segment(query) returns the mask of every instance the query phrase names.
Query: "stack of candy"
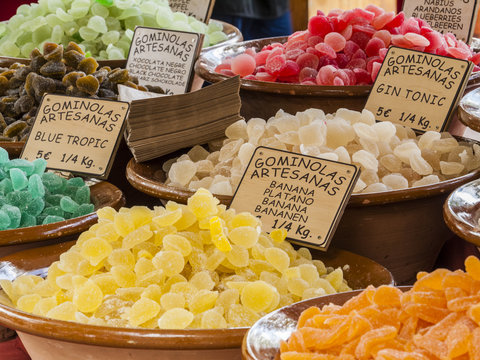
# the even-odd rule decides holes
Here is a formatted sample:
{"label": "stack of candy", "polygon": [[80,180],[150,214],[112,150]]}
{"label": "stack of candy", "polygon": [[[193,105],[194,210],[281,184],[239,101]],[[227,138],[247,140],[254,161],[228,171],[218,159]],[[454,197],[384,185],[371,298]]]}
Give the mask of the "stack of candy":
{"label": "stack of candy", "polygon": [[241,120],[226,128],[226,138],[219,149],[214,143],[211,154],[201,146],[197,146],[178,158],[169,160],[164,164],[163,169],[168,175],[167,184],[175,187],[186,187],[193,191],[203,186],[215,194],[232,195],[239,183],[254,151],[257,146],[264,146],[342,162],[355,164],[361,167],[361,174],[353,193],[365,193],[387,191],[434,184],[447,179],[455,178],[480,167],[480,146],[458,141],[448,133],[430,131],[418,136],[410,128],[384,121],[376,123],[374,115],[366,110],[359,112],[341,108],[334,114],[326,114],[320,109],[310,109],[293,115],[280,111],[267,121],[259,118],[253,118],[247,122]]}
{"label": "stack of candy", "polygon": [[164,92],[157,87],[144,87],[138,84],[138,80],[128,74],[128,70],[118,68],[113,70],[107,66],[99,68],[97,61],[91,57],[86,57],[82,49],[75,43],[71,42],[65,49],[60,45],[53,43],[44,43],[43,54],[37,49],[33,50],[30,56],[31,61],[29,65],[15,63],[8,68],[0,68],[0,131],[4,132],[0,137],[0,141],[8,141],[25,140],[28,135],[40,102],[45,93],[65,94],[75,96],[112,99],[116,101],[118,94],[118,85],[120,84],[144,91]]}
{"label": "stack of candy", "polygon": [[85,215],[94,212],[94,206],[90,200],[90,190],[81,178],[72,178],[67,180],[53,173],[45,172],[47,162],[43,159],[37,159],[32,162],[21,159],[10,160],[7,151],[0,147],[0,230],[13,229],[48,224]]}
{"label": "stack of candy", "polygon": [[228,59],[216,67],[215,71],[228,76],[240,75],[247,80],[254,80],[312,85],[367,85],[372,83],[375,79],[390,45],[472,61],[476,65],[474,71],[479,71],[480,53],[474,53],[468,45],[457,39],[452,33],[442,34],[432,29],[428,23],[418,18],[405,18],[403,11],[396,15],[392,12],[386,12],[373,4],[364,9],[344,10],[333,10],[326,17],[321,11],[309,20],[308,30],[296,32],[288,37],[287,43],[273,43],[266,46],[257,53],[255,48],[247,48],[245,53]]}
{"label": "stack of candy", "polygon": [[282,342],[280,360],[332,359],[364,359],[393,360],[416,359],[420,360],[449,359],[478,359],[480,355],[480,260],[472,256],[465,260],[466,272],[459,270],[453,272],[445,269],[438,269],[430,273],[420,272],[412,289],[404,293],[397,288],[385,286],[377,288],[369,287],[359,295],[349,300],[342,306],[330,304],[321,309],[314,307],[305,310],[299,317],[297,329],[286,342]]}
{"label": "stack of candy", "polygon": [[187,206],[168,201],[165,207],[156,207],[152,210],[145,207],[122,208],[117,212],[111,208],[103,208],[97,211],[99,222],[80,235],[76,244],[49,267],[47,279],[31,275],[20,276],[14,281],[1,280],[0,301],[27,312],[56,319],[108,326],[172,329],[197,328],[218,328],[250,326],[264,314],[299,300],[350,289],[343,278],[342,268],[327,268],[320,260],[313,260],[308,249],[302,248],[297,251],[287,242],[285,230],[275,230],[269,235],[261,232],[259,219],[249,213],[238,213],[221,205],[206,189],[201,189],[190,198]]}
{"label": "stack of candy", "polygon": [[66,45],[71,41],[76,41],[85,52],[100,59],[126,59],[129,50],[135,26],[144,26],[205,34],[204,41],[204,46],[213,45],[227,39],[221,23],[212,21],[207,25],[181,12],[172,12],[167,0],[72,0],[39,0],[37,4],[21,5],[18,9],[16,14],[6,22],[0,24],[0,56],[27,57],[37,47],[42,48],[45,42],[53,42]]}

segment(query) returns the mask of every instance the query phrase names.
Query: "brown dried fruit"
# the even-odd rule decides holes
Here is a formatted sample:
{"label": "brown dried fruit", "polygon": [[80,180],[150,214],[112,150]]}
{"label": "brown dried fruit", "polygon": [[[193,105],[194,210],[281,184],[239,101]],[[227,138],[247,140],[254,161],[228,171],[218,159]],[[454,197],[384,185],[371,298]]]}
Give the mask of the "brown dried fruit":
{"label": "brown dried fruit", "polygon": [[98,90],[100,85],[98,80],[93,75],[90,75],[79,78],[76,82],[76,85],[79,90],[84,92],[90,95],[94,95],[96,94]]}
{"label": "brown dried fruit", "polygon": [[12,137],[16,136],[23,130],[27,127],[27,125],[24,121],[18,120],[11,124],[6,127],[3,131],[3,135],[8,137]]}
{"label": "brown dried fruit", "polygon": [[35,100],[34,98],[29,96],[30,95],[26,95],[21,97],[15,102],[14,108],[17,113],[25,113],[29,111],[35,104]]}
{"label": "brown dried fruit", "polygon": [[69,67],[76,69],[81,61],[85,59],[85,56],[79,52],[75,50],[70,50],[66,52],[65,51],[64,56],[65,64]]}
{"label": "brown dried fruit", "polygon": [[112,83],[123,83],[129,80],[129,76],[128,71],[127,69],[122,69],[118,68],[109,73],[108,78]]}
{"label": "brown dried fruit", "polygon": [[63,77],[62,82],[66,87],[73,86],[75,86],[78,79],[86,75],[84,72],[76,71],[75,72],[71,72],[67,74]]}
{"label": "brown dried fruit", "polygon": [[78,71],[82,71],[86,74],[88,75],[93,73],[97,70],[98,66],[99,66],[97,61],[93,58],[89,57],[90,58],[86,58],[80,62],[77,68]]}
{"label": "brown dried fruit", "polygon": [[44,51],[44,58],[48,61],[61,61],[63,57],[63,47],[62,45],[58,45],[56,48],[51,51],[52,52],[46,53]]}
{"label": "brown dried fruit", "polygon": [[68,51],[73,50],[78,52],[83,55],[85,55],[84,51],[82,49],[77,43],[73,42],[69,42],[69,44],[67,46],[65,51]]}
{"label": "brown dried fruit", "polygon": [[42,75],[54,78],[60,78],[60,79],[65,75],[66,71],[66,67],[64,63],[59,61],[49,61],[40,68],[40,72]]}
{"label": "brown dried fruit", "polygon": [[5,92],[9,87],[9,80],[5,77],[0,75],[0,95],[3,95]]}

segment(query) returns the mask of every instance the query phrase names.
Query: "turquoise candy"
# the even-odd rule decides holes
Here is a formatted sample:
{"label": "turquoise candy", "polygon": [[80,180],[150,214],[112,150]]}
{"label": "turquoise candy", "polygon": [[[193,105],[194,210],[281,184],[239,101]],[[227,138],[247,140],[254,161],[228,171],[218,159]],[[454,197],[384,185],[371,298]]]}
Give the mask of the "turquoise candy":
{"label": "turquoise candy", "polygon": [[45,202],[42,198],[38,197],[33,199],[26,205],[25,211],[26,213],[33,216],[37,216],[42,213],[43,210],[45,206]]}
{"label": "turquoise candy", "polygon": [[68,196],[64,196],[60,201],[60,208],[66,212],[75,213],[79,208],[79,204],[78,204]]}
{"label": "turquoise candy", "polygon": [[7,203],[6,197],[2,195],[0,195],[0,207]]}
{"label": "turquoise candy", "polygon": [[63,191],[63,195],[68,196],[73,199],[74,199],[75,196],[78,189],[78,187],[72,186],[71,186],[67,184],[67,185]]}
{"label": "turquoise candy", "polygon": [[9,160],[9,156],[8,151],[3,148],[0,147],[0,164],[3,164],[8,162]]}
{"label": "turquoise candy", "polygon": [[46,195],[45,198],[46,202],[54,206],[59,206],[60,204],[60,200],[61,200],[63,196],[58,194],[54,194],[56,195]]}
{"label": "turquoise candy", "polygon": [[43,222],[48,215],[40,215],[36,216],[36,224],[41,225],[39,224],[43,224]]}
{"label": "turquoise candy", "polygon": [[94,205],[92,204],[83,204],[79,206],[78,210],[74,213],[74,217],[77,217],[86,215],[91,213],[94,212]]}
{"label": "turquoise candy", "polygon": [[15,168],[17,168],[25,172],[26,176],[30,176],[32,173],[33,175],[34,167],[33,163],[23,159],[13,159],[3,165],[4,170],[9,170]]}
{"label": "turquoise candy", "polygon": [[33,161],[34,169],[33,173],[38,175],[42,175],[45,171],[46,170],[47,162],[45,159],[41,158],[37,159],[36,159]]}
{"label": "turquoise candy", "polygon": [[1,208],[1,210],[5,212],[8,216],[10,220],[10,224],[8,228],[11,229],[16,229],[20,225],[21,217],[21,212],[19,208],[15,206],[4,204]]}
{"label": "turquoise candy", "polygon": [[62,210],[60,206],[52,206],[48,207],[45,207],[42,212],[42,215],[50,215],[62,217],[65,217],[64,211]]}
{"label": "turquoise candy", "polygon": [[21,209],[21,210],[25,210],[29,202],[31,202],[33,198],[29,191],[24,190],[26,191],[13,191],[7,194],[6,197],[7,203],[11,205],[15,206]]}
{"label": "turquoise candy", "polygon": [[13,191],[12,181],[8,178],[7,178],[0,181],[0,192],[4,194],[5,195],[12,191]]}
{"label": "turquoise candy", "polygon": [[4,230],[9,228],[8,227],[10,226],[10,218],[6,212],[2,210],[0,210],[0,230]]}
{"label": "turquoise candy", "polygon": [[36,217],[32,215],[26,213],[22,213],[21,217],[20,226],[21,228],[35,226],[37,225],[36,221]]}
{"label": "turquoise candy", "polygon": [[64,185],[62,180],[64,180],[62,178],[53,173],[49,172],[42,174],[42,181],[44,185],[47,189],[53,193],[57,192],[63,189]]}
{"label": "turquoise candy", "polygon": [[2,180],[6,178],[8,178],[8,176],[6,172],[2,169],[0,167],[0,180]]}
{"label": "turquoise candy", "polygon": [[75,195],[74,200],[79,204],[89,204],[90,202],[90,189],[88,186],[79,187]]}
{"label": "turquoise candy", "polygon": [[68,179],[67,182],[68,185],[76,187],[81,187],[85,185],[85,183],[83,179],[79,177],[75,177],[75,178]]}
{"label": "turquoise candy", "polygon": [[57,216],[49,215],[45,217],[42,223],[42,225],[44,225],[57,222],[64,221],[65,219],[65,218]]}
{"label": "turquoise candy", "polygon": [[17,168],[13,168],[9,170],[9,172],[10,178],[12,182],[13,189],[16,191],[22,190],[26,187],[28,186],[29,181],[24,172],[21,170]]}
{"label": "turquoise candy", "polygon": [[42,181],[41,177],[37,174],[32,174],[34,175],[31,175],[28,181],[28,189],[33,198],[42,197],[42,199],[45,195],[45,188]]}

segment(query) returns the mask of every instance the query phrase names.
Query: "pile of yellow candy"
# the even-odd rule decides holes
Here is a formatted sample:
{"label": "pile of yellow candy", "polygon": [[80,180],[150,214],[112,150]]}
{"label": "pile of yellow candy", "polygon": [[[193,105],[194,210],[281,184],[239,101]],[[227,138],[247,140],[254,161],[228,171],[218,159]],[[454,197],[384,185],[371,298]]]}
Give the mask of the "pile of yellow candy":
{"label": "pile of yellow candy", "polygon": [[104,208],[97,211],[99,222],[80,235],[76,244],[49,267],[46,279],[32,275],[19,276],[15,281],[1,280],[0,300],[23,311],[51,318],[97,325],[170,329],[243,327],[249,326],[266,313],[299,300],[350,289],[343,278],[342,269],[327,268],[320,260],[313,260],[307,248],[296,250],[285,240],[287,232],[275,229],[270,235],[261,232],[261,222],[250,213],[236,213],[222,205],[206,189],[199,189],[188,201],[188,206],[170,202],[165,207],[156,207],[152,210],[146,207],[121,208],[118,212],[111,208]]}

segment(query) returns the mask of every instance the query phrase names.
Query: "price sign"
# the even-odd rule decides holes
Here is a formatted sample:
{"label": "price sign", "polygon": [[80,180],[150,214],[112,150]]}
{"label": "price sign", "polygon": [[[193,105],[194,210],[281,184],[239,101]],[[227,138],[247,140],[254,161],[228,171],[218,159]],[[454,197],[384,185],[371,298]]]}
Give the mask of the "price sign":
{"label": "price sign", "polygon": [[303,245],[314,247],[326,251],[342,215],[360,172],[357,166],[265,147],[258,147],[254,153],[233,198],[231,205],[237,212],[248,211],[260,218],[266,231],[282,228],[287,230],[289,239],[293,242]]}
{"label": "price sign", "polygon": [[127,68],[131,75],[138,77],[140,85],[149,85],[160,86],[167,95],[179,94],[183,94],[190,91],[194,74],[193,67],[201,49],[201,45],[204,37],[197,33],[186,32],[144,27],[136,27],[128,56],[126,69]]}
{"label": "price sign", "polygon": [[73,173],[89,175],[100,178],[107,178],[109,173],[125,127],[125,122],[129,109],[129,103],[114,101],[47,94],[43,97],[28,139],[21,154],[21,158],[31,161],[39,157],[47,160],[48,169],[72,172]]}
{"label": "price sign", "polygon": [[373,86],[365,107],[372,112],[378,121],[389,121],[407,126],[421,132],[430,131],[444,131],[463,92],[473,67],[472,62],[395,47],[390,47]]}
{"label": "price sign", "polygon": [[404,0],[403,10],[407,17],[416,17],[424,20],[431,25],[432,28],[442,33],[450,32],[454,34],[456,38],[469,44],[473,35],[477,15],[479,0]]}
{"label": "price sign", "polygon": [[169,4],[172,11],[177,12],[182,12],[189,16],[193,16],[200,21],[207,23],[209,21],[215,2],[214,0],[169,0]]}

